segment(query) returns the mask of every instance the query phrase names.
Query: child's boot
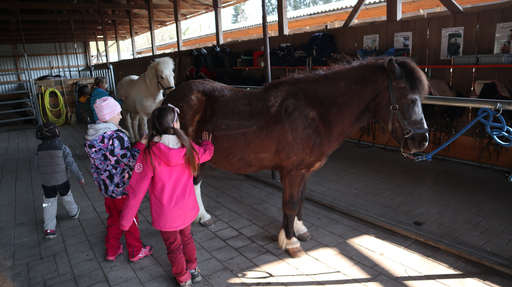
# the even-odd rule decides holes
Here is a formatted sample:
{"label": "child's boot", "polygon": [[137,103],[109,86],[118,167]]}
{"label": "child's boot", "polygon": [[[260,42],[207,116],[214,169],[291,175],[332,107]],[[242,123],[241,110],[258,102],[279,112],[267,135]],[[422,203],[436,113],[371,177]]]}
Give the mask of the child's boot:
{"label": "child's boot", "polygon": [[189,270],[189,271],[191,274],[191,279],[192,283],[196,283],[202,280],[202,276],[198,267],[197,267],[193,270]]}

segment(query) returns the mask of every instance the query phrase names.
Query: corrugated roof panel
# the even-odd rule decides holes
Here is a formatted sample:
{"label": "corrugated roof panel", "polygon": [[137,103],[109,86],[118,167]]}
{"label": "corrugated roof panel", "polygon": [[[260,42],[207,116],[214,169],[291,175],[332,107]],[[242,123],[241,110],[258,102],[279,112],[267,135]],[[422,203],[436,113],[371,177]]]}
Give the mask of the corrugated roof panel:
{"label": "corrugated roof panel", "polygon": [[[287,15],[288,19],[300,18],[305,16],[331,12],[336,11],[353,8],[357,4],[358,0],[346,0],[342,1],[336,2],[331,3],[307,8],[288,12]],[[260,25],[262,24],[261,18],[259,21],[248,22],[240,23],[233,28],[224,30],[224,31],[228,31]],[[373,5],[387,2],[384,0],[367,0],[364,5]],[[269,23],[278,21],[278,15],[267,16],[267,20]]]}

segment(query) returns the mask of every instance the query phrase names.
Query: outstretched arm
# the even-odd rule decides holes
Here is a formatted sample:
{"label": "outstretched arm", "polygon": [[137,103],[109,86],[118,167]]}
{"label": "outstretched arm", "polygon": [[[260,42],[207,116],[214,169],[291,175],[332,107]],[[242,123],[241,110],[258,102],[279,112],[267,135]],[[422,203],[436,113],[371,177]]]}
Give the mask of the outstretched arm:
{"label": "outstretched arm", "polygon": [[137,160],[130,182],[127,188],[127,198],[124,204],[123,209],[120,220],[120,228],[123,230],[128,230],[132,223],[134,218],[137,213],[141,203],[150,185],[154,175],[152,166],[147,159],[146,161],[144,155],[141,155]]}
{"label": "outstretched arm", "polygon": [[212,135],[205,131],[202,135],[202,139],[200,143],[200,147],[194,144],[194,146],[196,149],[198,153],[198,157],[199,163],[202,163],[207,161],[210,160],[213,155],[214,149],[214,147],[211,141],[212,137]]}

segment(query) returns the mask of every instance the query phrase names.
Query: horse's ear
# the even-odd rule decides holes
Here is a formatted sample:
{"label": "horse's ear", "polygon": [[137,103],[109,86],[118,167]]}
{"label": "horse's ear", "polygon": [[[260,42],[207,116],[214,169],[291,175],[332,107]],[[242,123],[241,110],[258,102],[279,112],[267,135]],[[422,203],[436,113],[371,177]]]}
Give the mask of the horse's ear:
{"label": "horse's ear", "polygon": [[395,63],[394,58],[389,58],[386,64],[387,72],[388,75],[392,80],[400,78],[400,69]]}

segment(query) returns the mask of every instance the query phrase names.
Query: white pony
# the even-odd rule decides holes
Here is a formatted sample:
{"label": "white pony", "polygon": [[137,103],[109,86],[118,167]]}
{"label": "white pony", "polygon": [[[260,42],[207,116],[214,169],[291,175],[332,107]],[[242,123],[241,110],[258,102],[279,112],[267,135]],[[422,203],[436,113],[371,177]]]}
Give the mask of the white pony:
{"label": "white pony", "polygon": [[118,83],[117,90],[117,98],[125,98],[122,104],[122,113],[127,126],[130,142],[140,141],[138,126],[140,118],[141,132],[148,133],[147,120],[152,112],[156,107],[160,106],[163,99],[162,90],[166,93],[170,90],[174,89],[174,61],[169,57],[155,59],[148,68],[146,72],[140,76],[133,75],[125,77]]}

